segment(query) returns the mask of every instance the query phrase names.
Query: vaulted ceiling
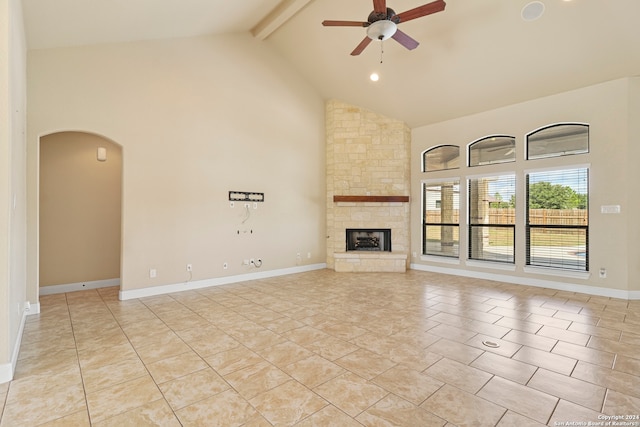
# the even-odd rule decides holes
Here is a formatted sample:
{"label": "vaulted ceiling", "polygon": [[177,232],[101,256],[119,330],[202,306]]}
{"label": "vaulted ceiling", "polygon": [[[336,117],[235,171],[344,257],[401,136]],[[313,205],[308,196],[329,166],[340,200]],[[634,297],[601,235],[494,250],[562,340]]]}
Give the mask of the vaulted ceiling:
{"label": "vaulted ceiling", "polygon": [[[448,0],[445,11],[400,24],[399,28],[421,43],[415,50],[409,51],[393,40],[371,43],[360,56],[350,56],[351,52],[366,35],[364,27],[322,27],[321,22],[326,19],[364,21],[373,9],[372,0],[255,0],[245,1],[211,0],[23,0],[28,47],[37,49],[239,32],[249,32],[276,51],[308,80],[323,97],[339,99],[407,122],[412,128],[622,77],[640,75],[640,31],[636,20],[640,17],[640,0],[542,0],[546,8],[539,20],[525,21],[520,14],[529,0]],[[429,0],[388,0],[387,5],[399,13],[421,5]],[[372,82],[368,77],[374,71],[380,75],[380,81]]]}

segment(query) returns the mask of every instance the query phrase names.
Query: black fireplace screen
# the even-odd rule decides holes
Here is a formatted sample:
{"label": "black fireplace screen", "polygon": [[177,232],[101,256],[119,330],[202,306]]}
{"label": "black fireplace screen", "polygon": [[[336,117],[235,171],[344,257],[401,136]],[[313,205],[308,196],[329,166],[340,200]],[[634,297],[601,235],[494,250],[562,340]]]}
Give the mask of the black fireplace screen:
{"label": "black fireplace screen", "polygon": [[346,229],[346,251],[391,251],[391,229]]}

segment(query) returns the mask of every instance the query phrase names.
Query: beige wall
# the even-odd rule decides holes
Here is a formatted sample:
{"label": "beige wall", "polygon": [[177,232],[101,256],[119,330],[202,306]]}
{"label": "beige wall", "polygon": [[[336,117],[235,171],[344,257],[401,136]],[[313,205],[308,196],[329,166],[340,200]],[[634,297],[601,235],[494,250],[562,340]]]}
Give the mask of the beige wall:
{"label": "beige wall", "polygon": [[[638,126],[635,119],[638,113],[638,78],[618,80],[530,101],[478,114],[415,129],[412,135],[412,251],[419,255],[412,260],[417,267],[434,267],[453,268],[470,275],[497,274],[507,277],[526,278],[518,282],[541,280],[628,291],[640,289],[637,261],[638,226],[631,224],[640,208],[640,200],[635,197],[636,187],[628,183],[639,181],[636,163],[638,156]],[[592,273],[588,279],[545,274],[528,274],[523,272],[525,255],[524,243],[524,184],[521,178],[517,184],[517,198],[516,253],[515,271],[468,265],[462,240],[461,245],[462,262],[456,266],[421,257],[420,181],[436,177],[460,177],[463,181],[465,176],[498,172],[515,171],[520,179],[528,169],[576,165],[590,164],[590,269]],[[517,137],[517,162],[473,168],[466,167],[437,174],[421,172],[421,152],[439,144],[459,145],[463,154],[466,150],[467,144],[479,138],[494,134],[509,134]],[[524,161],[524,134],[540,127],[559,122],[584,122],[590,124],[590,154],[532,161]],[[601,214],[601,205],[621,205],[621,215]],[[599,268],[607,268],[607,279],[600,279],[598,275]],[[466,227],[461,223],[460,235],[465,236]],[[461,199],[461,209],[467,204]]]}
{"label": "beige wall", "polygon": [[[61,129],[97,133],[123,146],[122,271],[122,290],[128,290],[287,268],[325,262],[324,103],[320,96],[266,45],[247,34],[230,35],[34,51],[29,51],[29,197],[37,195],[37,181],[32,170],[38,161],[37,142],[41,136]],[[246,219],[246,211],[238,204],[230,209],[228,191],[265,192],[265,201]],[[262,258],[262,269],[242,265],[243,259]],[[30,234],[29,259],[34,257],[37,237]],[[193,264],[193,275],[186,273],[186,263]],[[156,279],[148,277],[151,268],[158,270]],[[34,226],[37,208],[29,223]]]}
{"label": "beige wall", "polygon": [[[38,213],[38,141],[41,136],[64,130],[85,131],[102,135],[123,146],[122,289],[138,289],[193,280],[240,275],[258,270],[242,265],[242,259],[263,258],[263,271],[325,262],[327,253],[325,160],[324,103],[320,96],[265,44],[246,34],[33,51],[29,52],[28,203],[28,236],[29,296],[37,295]],[[462,145],[492,133],[511,133],[519,137],[520,155],[516,164],[488,166],[487,172],[498,172],[514,168],[519,174],[529,167],[520,154],[523,134],[535,128],[560,121],[589,122],[592,126],[592,153],[579,159],[567,157],[548,161],[553,167],[576,163],[591,163],[591,269],[608,268],[608,279],[576,280],[580,284],[615,289],[638,289],[638,252],[631,239],[639,236],[631,214],[640,208],[623,182],[638,176],[630,155],[638,152],[630,143],[639,131],[630,118],[638,115],[638,80],[621,80],[415,129],[412,133],[411,164],[411,252],[421,253],[420,181],[428,177],[421,172],[421,152],[436,144]],[[231,190],[264,192],[267,200],[247,217],[243,207],[230,208],[226,193]],[[520,245],[516,253],[517,264],[514,273],[499,271],[502,276],[573,283],[576,279],[523,274],[524,251]],[[622,215],[600,215],[599,205],[622,204]],[[461,263],[459,270],[481,274],[494,271]],[[441,265],[417,256],[411,260],[418,266]],[[193,277],[185,272],[186,263],[194,264]],[[157,268],[158,278],[149,279],[149,268]],[[520,226],[515,239],[523,242],[524,232]],[[468,171],[458,170],[448,176],[464,176]],[[517,214],[524,219],[522,203]],[[525,186],[519,184],[520,197]]]}
{"label": "beige wall", "polygon": [[640,222],[638,218],[637,212],[640,212],[640,201],[637,196],[639,192],[636,183],[640,183],[640,168],[638,164],[640,156],[640,79],[639,77],[628,79],[629,89],[629,107],[627,121],[629,129],[628,134],[626,159],[627,165],[628,177],[626,181],[631,184],[623,186],[627,189],[627,203],[629,207],[629,214],[627,217],[627,239],[626,243],[627,247],[626,252],[628,276],[628,285],[630,290],[640,290]]}
{"label": "beige wall", "polygon": [[0,326],[0,383],[11,380],[17,356],[17,345],[20,341],[21,327],[26,307],[26,162],[25,126],[26,112],[26,50],[20,0],[0,0],[0,58],[4,58],[0,62]]}
{"label": "beige wall", "polygon": [[[1,126],[0,131],[0,269],[0,325],[10,325],[9,287],[10,283],[10,217],[11,193],[10,189],[11,165],[10,157],[11,153],[11,138],[9,126]],[[11,111],[9,92],[10,84],[10,70],[7,61],[1,61],[0,66],[0,123],[8,125],[11,121],[10,111]],[[9,54],[9,0],[0,0],[0,57],[6,58]],[[9,327],[1,327],[0,332],[0,363],[7,365],[10,361],[10,354]]]}
{"label": "beige wall", "polygon": [[[39,210],[40,251],[39,256],[40,286],[67,284],[120,278],[121,218],[121,187],[122,165],[121,147],[97,135],[78,132],[61,132],[42,137],[40,141],[40,179]],[[104,147],[107,151],[107,161],[97,161],[97,147]]]}

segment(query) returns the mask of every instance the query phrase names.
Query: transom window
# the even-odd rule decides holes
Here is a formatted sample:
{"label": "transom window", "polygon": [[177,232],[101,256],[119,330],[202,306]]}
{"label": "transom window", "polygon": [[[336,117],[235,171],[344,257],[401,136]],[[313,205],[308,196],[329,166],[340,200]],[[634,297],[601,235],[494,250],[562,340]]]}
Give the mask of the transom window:
{"label": "transom window", "polygon": [[589,126],[586,124],[555,124],[537,130],[530,133],[526,136],[527,146],[527,159],[531,160],[544,158],[589,153]]}
{"label": "transom window", "polygon": [[455,169],[460,168],[460,147],[453,145],[442,145],[425,151],[423,154],[423,171],[426,172],[442,170]]}
{"label": "transom window", "polygon": [[515,162],[515,136],[496,135],[494,136],[489,136],[473,142],[469,146],[469,166],[478,166],[498,163]]}

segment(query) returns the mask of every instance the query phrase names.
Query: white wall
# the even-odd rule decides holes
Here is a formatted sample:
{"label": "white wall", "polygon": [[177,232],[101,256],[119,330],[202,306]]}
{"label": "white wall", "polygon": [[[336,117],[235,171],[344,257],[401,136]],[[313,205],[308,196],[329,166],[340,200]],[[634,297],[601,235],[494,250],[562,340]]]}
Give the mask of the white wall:
{"label": "white wall", "polygon": [[[94,132],[123,146],[122,291],[297,267],[296,253],[311,254],[311,258],[303,257],[302,264],[312,265],[325,263],[324,103],[321,97],[264,44],[245,33],[219,36],[30,51],[28,81],[29,105],[29,198],[37,196],[37,146],[39,137],[54,131],[75,130]],[[265,192],[265,199],[243,224],[247,212],[238,204],[230,209],[228,191]],[[37,254],[37,233],[31,233],[29,253],[30,262]],[[262,269],[241,265],[244,259],[262,258]],[[30,210],[30,226],[34,227],[38,208],[33,200],[34,211]],[[193,264],[193,276],[186,272],[186,263]],[[149,269],[157,269],[157,278],[149,278]]]}
{"label": "white wall", "polygon": [[[640,207],[635,184],[629,184],[638,181],[638,127],[635,123],[638,111],[638,78],[617,80],[432,125],[414,129],[412,136],[412,233],[413,251],[419,255],[411,260],[415,268],[431,270],[445,269],[450,272],[477,277],[496,278],[517,283],[537,284],[617,296],[639,295],[640,286],[637,264],[639,253],[637,246],[639,227],[629,224],[635,221]],[[567,166],[590,164],[590,211],[589,218],[590,278],[567,277],[559,274],[524,273],[525,250],[524,246],[525,190],[522,178],[517,184],[516,261],[514,271],[505,270],[489,264],[482,268],[478,262],[468,263],[462,248],[460,264],[454,266],[431,257],[421,257],[421,181],[437,177],[459,177],[463,180],[470,175],[515,171],[521,179],[526,171],[538,168]],[[508,134],[517,136],[517,162],[472,168],[463,166],[459,169],[443,172],[421,173],[421,153],[425,150],[441,144],[459,145],[463,154],[468,143],[491,134]],[[537,128],[559,122],[580,122],[590,124],[590,154],[531,161],[524,161],[524,136]],[[601,214],[601,205],[621,205],[621,215]],[[607,269],[607,279],[599,279],[598,270],[602,267]],[[461,223],[460,235],[464,237],[466,227]]]}
{"label": "white wall", "polygon": [[22,16],[21,4],[19,0],[0,0],[0,57],[7,59],[0,62],[0,172],[0,326],[0,383],[8,381],[12,378],[25,317],[26,285],[26,156],[25,129],[26,107],[26,48]]}

